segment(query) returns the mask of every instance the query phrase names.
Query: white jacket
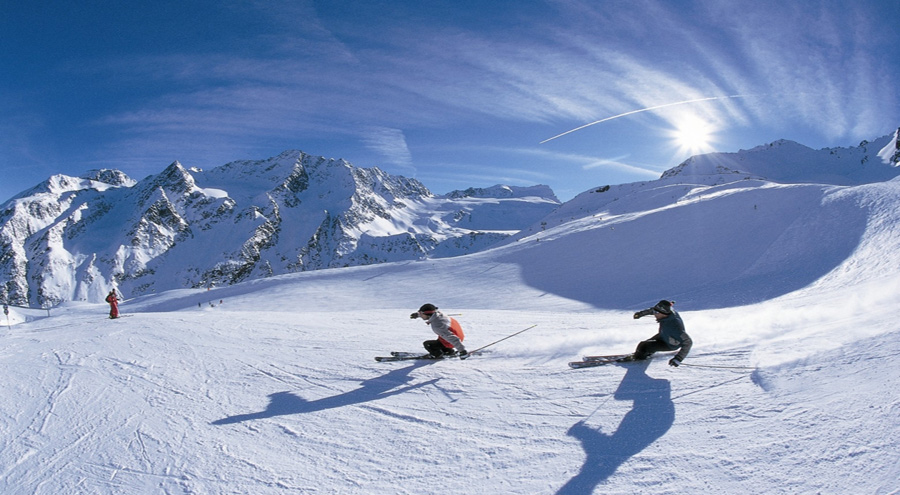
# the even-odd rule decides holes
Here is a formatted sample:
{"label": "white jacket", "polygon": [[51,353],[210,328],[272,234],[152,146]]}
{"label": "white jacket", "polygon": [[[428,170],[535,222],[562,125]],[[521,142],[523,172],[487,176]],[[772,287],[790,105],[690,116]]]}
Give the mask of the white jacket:
{"label": "white jacket", "polygon": [[438,310],[426,321],[431,327],[434,333],[451,344],[456,350],[462,352],[466,350],[462,342],[451,330],[451,318],[445,315]]}

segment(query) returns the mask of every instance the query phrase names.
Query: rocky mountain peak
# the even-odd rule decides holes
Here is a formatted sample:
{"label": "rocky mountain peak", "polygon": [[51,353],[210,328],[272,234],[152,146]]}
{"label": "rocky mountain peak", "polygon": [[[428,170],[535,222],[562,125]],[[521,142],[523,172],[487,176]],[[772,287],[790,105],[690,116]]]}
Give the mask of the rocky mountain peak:
{"label": "rocky mountain peak", "polygon": [[494,199],[436,197],[416,179],[391,175],[377,168],[359,168],[346,161],[309,155],[297,150],[289,150],[267,159],[234,161],[207,171],[173,162],[159,173],[136,182],[117,170],[92,170],[80,178],[56,176],[0,207],[0,271],[9,281],[0,288],[0,300],[25,305],[47,306],[82,299],[98,302],[114,286],[127,298],[167,289],[221,285],[291,272],[462,254],[483,249],[504,239],[524,225],[535,222],[558,206],[558,201],[501,195],[501,203]]}
{"label": "rocky mountain peak", "polygon": [[93,169],[95,170],[90,170],[81,176],[82,178],[115,186],[133,186],[136,182],[136,181],[123,172],[115,169]]}

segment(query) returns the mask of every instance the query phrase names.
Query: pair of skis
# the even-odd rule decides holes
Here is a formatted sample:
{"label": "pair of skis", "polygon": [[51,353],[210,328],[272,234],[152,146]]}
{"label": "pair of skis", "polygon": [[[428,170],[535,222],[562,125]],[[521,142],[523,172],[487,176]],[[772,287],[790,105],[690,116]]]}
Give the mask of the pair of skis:
{"label": "pair of skis", "polygon": [[[617,355],[589,356],[584,356],[582,361],[569,362],[569,366],[573,368],[581,368],[594,367],[617,363],[621,363],[633,361],[633,354],[619,354]],[[412,360],[439,360],[450,358],[459,357],[458,354],[437,357],[428,353],[398,352],[391,352],[389,356],[378,356],[374,359],[379,362],[388,362]],[[479,348],[469,352],[467,357],[480,353],[486,348],[536,327],[538,325],[533,325]]]}
{"label": "pair of skis", "polygon": [[[391,356],[379,356],[375,358],[376,361],[381,362],[413,360],[440,360],[449,357],[459,357],[458,354],[455,354],[444,357],[436,357],[429,354],[425,354],[405,352],[391,352]],[[469,352],[466,358],[480,353],[485,349],[498,343],[520,334],[537,326],[535,324],[474,350]]]}
{"label": "pair of skis", "polygon": [[431,360],[436,361],[449,358],[454,358],[459,357],[458,354],[454,354],[438,357],[436,357],[428,353],[424,354],[411,352],[395,352],[390,352],[391,356],[379,356],[375,357],[375,361],[382,362],[402,361],[411,360]]}
{"label": "pair of skis", "polygon": [[620,354],[616,355],[594,356],[584,356],[582,361],[569,362],[569,366],[576,369],[583,368],[602,366],[610,364],[630,362],[634,361],[633,354]]}
{"label": "pair of skis", "polygon": [[[582,361],[569,362],[569,366],[576,369],[601,366],[610,364],[631,362],[634,361],[632,354],[620,354],[616,355],[592,356],[585,356]],[[403,361],[410,360],[440,360],[448,358],[459,357],[455,354],[442,357],[436,357],[430,354],[422,354],[410,352],[391,352],[389,356],[379,356],[375,358],[376,361],[381,362]]]}

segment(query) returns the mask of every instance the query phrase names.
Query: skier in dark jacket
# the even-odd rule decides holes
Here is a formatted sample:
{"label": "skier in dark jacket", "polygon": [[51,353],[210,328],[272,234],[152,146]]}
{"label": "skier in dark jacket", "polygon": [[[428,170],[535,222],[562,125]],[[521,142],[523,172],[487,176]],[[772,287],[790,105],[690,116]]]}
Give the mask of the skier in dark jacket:
{"label": "skier in dark jacket", "polygon": [[659,324],[659,332],[652,337],[639,343],[633,355],[633,360],[644,360],[656,352],[680,349],[678,353],[669,361],[669,365],[677,367],[688,354],[692,346],[692,340],[685,330],[683,322],[679,314],[673,309],[674,301],[661,300],[657,305],[634,314],[634,319],[638,319],[644,316],[654,315]]}

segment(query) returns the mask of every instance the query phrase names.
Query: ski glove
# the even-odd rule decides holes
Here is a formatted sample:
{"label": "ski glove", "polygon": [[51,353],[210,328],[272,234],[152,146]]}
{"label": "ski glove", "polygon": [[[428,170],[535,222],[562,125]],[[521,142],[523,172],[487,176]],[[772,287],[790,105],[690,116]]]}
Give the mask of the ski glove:
{"label": "ski glove", "polygon": [[681,363],[682,359],[677,356],[676,356],[669,360],[669,365],[674,367],[678,367]]}
{"label": "ski glove", "polygon": [[410,314],[410,319],[416,319],[418,318],[418,314],[417,312]]}
{"label": "ski glove", "polygon": [[634,316],[633,314],[634,319],[638,319],[644,316],[648,316],[653,314],[655,309],[651,308],[647,309],[634,313]]}
{"label": "ski glove", "polygon": [[468,358],[469,356],[469,355],[468,351],[464,350],[463,350],[458,353],[459,358],[463,360]]}

